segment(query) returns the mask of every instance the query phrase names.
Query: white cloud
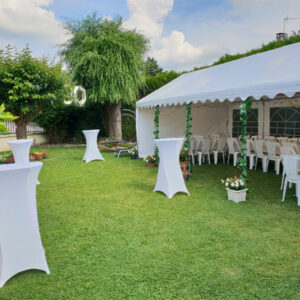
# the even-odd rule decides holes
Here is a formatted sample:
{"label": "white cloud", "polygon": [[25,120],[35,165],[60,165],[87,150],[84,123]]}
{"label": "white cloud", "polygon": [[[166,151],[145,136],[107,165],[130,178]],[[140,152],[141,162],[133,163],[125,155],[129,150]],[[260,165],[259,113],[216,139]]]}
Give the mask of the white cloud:
{"label": "white cloud", "polygon": [[[151,41],[152,50],[149,54],[154,56],[163,67],[167,69],[187,70],[197,66],[208,64],[216,60],[222,55],[226,53],[233,54],[239,52],[244,52],[250,49],[258,47],[262,44],[275,39],[275,34],[283,30],[283,18],[288,15],[290,17],[300,17],[300,0],[230,0],[232,4],[232,9],[222,10],[217,7],[213,10],[212,17],[203,18],[204,14],[200,17],[194,12],[190,13],[191,17],[187,16],[184,21],[178,19],[178,28],[176,28],[167,36],[163,36],[163,32],[164,18],[173,10],[174,0],[127,0],[127,4],[130,12],[130,17],[126,24],[127,28],[137,28],[137,30],[146,35]],[[300,29],[300,21],[288,21],[286,28],[287,32],[293,30]],[[200,0],[199,2],[199,11],[202,9]]]}
{"label": "white cloud", "polygon": [[195,61],[203,54],[203,49],[194,46],[187,42],[183,33],[178,31],[173,31],[169,36],[161,38],[160,45],[161,43],[161,47],[157,49],[153,49],[153,54],[158,61],[164,64],[165,67],[170,68],[174,65],[174,61],[176,64],[185,65]]}
{"label": "white cloud", "polygon": [[[249,1],[239,0],[231,0],[232,4],[232,10],[201,22],[195,22],[195,20],[191,20],[190,24],[185,27],[189,34],[194,37],[193,41],[210,50],[210,52],[204,51],[202,56],[198,62],[198,66],[214,61],[220,56],[226,53],[234,54],[238,52],[242,52],[255,48],[260,47],[262,43],[267,43],[275,39],[276,32],[283,32],[283,20],[285,16],[294,17],[300,17],[300,1],[296,0],[253,0]],[[287,32],[300,29],[300,21],[288,21],[286,28]]]}
{"label": "white cloud", "polygon": [[138,32],[144,34],[150,41],[152,49],[149,54],[155,57],[160,65],[168,69],[182,69],[194,62],[202,55],[202,48],[191,45],[185,38],[184,33],[176,30],[172,31],[169,36],[163,36],[163,19],[173,10],[174,0],[127,0],[127,4],[130,12],[130,18],[124,22],[124,27],[129,29],[136,28]]}
{"label": "white cloud", "polygon": [[123,24],[128,28],[135,28],[146,36],[151,39],[155,39],[160,37],[162,33],[163,27],[162,23],[163,19],[173,8],[174,0],[127,0],[127,4],[130,14],[130,18]]}
{"label": "white cloud", "polygon": [[53,47],[66,41],[67,35],[66,37],[67,31],[63,28],[62,23],[57,20],[53,12],[46,9],[45,7],[49,6],[54,0],[0,0],[0,31],[2,36],[4,35],[7,37],[5,43],[10,42],[15,39],[24,40],[24,43],[37,44],[43,47]]}
{"label": "white cloud", "polygon": [[[204,1],[197,0],[198,9],[185,14],[184,21],[179,13],[173,10],[175,0],[127,0],[130,16],[123,26],[127,28],[135,28],[151,40],[152,49],[149,55],[154,56],[162,67],[166,69],[185,70],[213,62],[220,56],[226,53],[244,52],[275,39],[275,34],[283,30],[283,20],[284,16],[295,17],[300,17],[300,0],[229,0],[233,8],[227,7],[224,11],[220,5],[208,9]],[[66,41],[69,37],[61,22],[56,17],[49,7],[55,0],[0,0],[0,48],[3,48],[8,42],[21,48],[28,42],[36,55],[47,54],[54,55],[57,50],[56,46]],[[286,27],[287,32],[300,29],[300,21],[292,20],[287,22]],[[167,19],[173,28],[165,34],[164,26]],[[181,4],[189,0],[182,0]]]}

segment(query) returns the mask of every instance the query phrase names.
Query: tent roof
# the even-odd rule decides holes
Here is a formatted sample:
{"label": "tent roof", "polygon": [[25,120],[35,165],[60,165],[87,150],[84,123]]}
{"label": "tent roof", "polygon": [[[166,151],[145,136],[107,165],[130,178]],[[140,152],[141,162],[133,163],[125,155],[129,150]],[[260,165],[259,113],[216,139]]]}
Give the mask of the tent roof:
{"label": "tent roof", "polygon": [[244,100],[251,95],[254,99],[259,99],[264,96],[272,99],[279,93],[291,97],[300,91],[300,43],[293,44],[226,63],[200,70],[184,74],[162,87],[137,102],[137,108],[145,108],[153,107],[157,105],[161,106],[181,104],[193,102],[193,103],[211,101],[218,101],[222,102],[226,100],[233,101],[237,98]]}

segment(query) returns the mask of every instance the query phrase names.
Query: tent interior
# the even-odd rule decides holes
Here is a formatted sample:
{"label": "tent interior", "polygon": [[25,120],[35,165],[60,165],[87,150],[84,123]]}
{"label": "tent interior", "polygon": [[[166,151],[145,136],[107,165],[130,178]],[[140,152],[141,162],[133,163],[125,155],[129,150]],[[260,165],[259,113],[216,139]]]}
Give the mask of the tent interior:
{"label": "tent interior", "polygon": [[239,111],[240,104],[249,97],[252,99],[252,108],[249,114],[247,130],[249,135],[300,137],[300,68],[296,67],[300,65],[300,42],[290,45],[200,70],[184,74],[137,102],[137,120],[136,125],[139,156],[143,157],[153,154],[154,148],[153,132],[154,126],[154,108],[158,106],[160,111],[159,120],[159,138],[184,137],[185,130],[186,103],[191,103],[192,109],[192,133],[194,137],[201,136],[206,137],[210,134],[218,134],[222,137],[231,136],[236,137],[240,135],[241,127]]}
{"label": "tent interior", "polygon": [[[293,97],[278,96],[273,99],[269,99],[265,96],[260,100],[253,100],[248,122],[247,131],[250,136],[259,135],[263,137],[270,136],[275,136],[300,137],[300,94]],[[221,137],[225,137],[230,136],[235,137],[239,137],[241,128],[239,109],[241,103],[241,99],[237,99],[233,102],[227,101],[221,102],[192,103],[192,137],[202,136],[206,137],[210,134],[217,134]],[[184,137],[185,133],[186,106],[182,105],[172,105],[160,108],[159,123],[159,132],[160,138]],[[139,156],[144,157],[148,155],[152,155],[154,150],[153,130],[154,122],[154,108],[139,109],[137,132],[139,149]]]}

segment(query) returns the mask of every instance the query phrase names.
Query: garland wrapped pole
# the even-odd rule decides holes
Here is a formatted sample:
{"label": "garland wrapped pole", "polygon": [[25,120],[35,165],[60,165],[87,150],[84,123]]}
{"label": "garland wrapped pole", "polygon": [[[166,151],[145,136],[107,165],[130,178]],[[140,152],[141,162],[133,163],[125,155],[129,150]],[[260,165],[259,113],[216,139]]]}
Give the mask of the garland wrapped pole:
{"label": "garland wrapped pole", "polygon": [[[160,113],[159,106],[157,105],[154,110],[154,132],[153,130],[154,139],[159,139],[159,115]],[[154,147],[154,153],[157,157],[158,159],[158,149],[156,145]]]}
{"label": "garland wrapped pole", "polygon": [[240,105],[240,120],[242,124],[241,137],[240,136],[241,146],[241,150],[242,154],[238,161],[239,163],[239,167],[241,170],[241,174],[240,178],[247,182],[247,143],[246,139],[247,135],[247,127],[248,113],[251,109],[251,100],[249,96],[245,101],[245,102]]}
{"label": "garland wrapped pole", "polygon": [[[191,124],[192,119],[191,116],[191,103],[187,104],[186,105],[186,113],[187,111],[186,118],[186,122],[185,127],[186,125],[185,132],[185,137],[184,146],[184,150],[190,152],[191,150],[191,133],[192,135],[191,129],[192,125]],[[191,174],[191,156],[188,156],[188,172],[189,170],[188,180],[190,180]]]}

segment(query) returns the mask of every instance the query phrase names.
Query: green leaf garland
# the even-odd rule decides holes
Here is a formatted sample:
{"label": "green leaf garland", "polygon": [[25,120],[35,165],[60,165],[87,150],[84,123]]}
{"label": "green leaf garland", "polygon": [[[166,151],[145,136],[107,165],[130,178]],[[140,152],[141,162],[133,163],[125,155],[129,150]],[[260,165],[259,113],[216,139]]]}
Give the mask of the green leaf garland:
{"label": "green leaf garland", "polygon": [[248,97],[245,102],[240,105],[240,120],[242,124],[241,137],[240,136],[241,146],[241,151],[242,155],[240,156],[238,160],[240,170],[241,168],[241,173],[240,178],[244,180],[245,181],[247,181],[247,152],[246,154],[247,148],[247,143],[246,139],[247,135],[247,124],[248,118],[247,114],[251,109],[251,101],[250,97]]}
{"label": "green leaf garland", "polygon": [[[154,132],[153,130],[154,139],[159,139],[159,115],[160,113],[159,106],[156,106],[154,110]],[[156,154],[158,158],[158,149],[156,145],[154,146],[154,150],[155,156]]]}
{"label": "green leaf garland", "polygon": [[[185,130],[185,134],[184,149],[185,150],[189,152],[191,151],[191,134],[192,134],[191,130],[192,126],[191,107],[191,103],[187,104],[186,105],[186,117],[185,126],[186,126]],[[188,167],[189,172],[188,179],[189,181],[191,174],[191,156],[189,156]]]}

